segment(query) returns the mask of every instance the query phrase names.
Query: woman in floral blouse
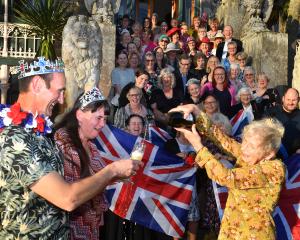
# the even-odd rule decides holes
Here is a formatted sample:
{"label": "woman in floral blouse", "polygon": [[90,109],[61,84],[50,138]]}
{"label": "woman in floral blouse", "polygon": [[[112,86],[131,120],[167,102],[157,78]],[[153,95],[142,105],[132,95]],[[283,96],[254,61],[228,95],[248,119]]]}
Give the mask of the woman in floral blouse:
{"label": "woman in floral blouse", "polygon": [[205,168],[209,177],[229,189],[229,193],[218,240],[231,239],[271,240],[275,239],[275,226],[272,217],[272,213],[278,200],[281,187],[285,179],[285,167],[281,160],[275,158],[277,152],[281,143],[281,138],[284,132],[283,127],[278,121],[271,119],[266,119],[253,122],[244,128],[242,144],[240,144],[233,139],[223,134],[218,127],[214,126],[204,112],[202,112],[194,105],[186,105],[175,108],[174,111],[184,111],[185,115],[192,112],[198,116],[196,124],[198,131],[208,137],[224,150],[235,157],[237,161],[233,169],[228,169],[221,164],[201,143],[201,139],[194,124],[191,132],[185,129],[176,129],[184,133],[197,152],[196,162],[200,167]]}

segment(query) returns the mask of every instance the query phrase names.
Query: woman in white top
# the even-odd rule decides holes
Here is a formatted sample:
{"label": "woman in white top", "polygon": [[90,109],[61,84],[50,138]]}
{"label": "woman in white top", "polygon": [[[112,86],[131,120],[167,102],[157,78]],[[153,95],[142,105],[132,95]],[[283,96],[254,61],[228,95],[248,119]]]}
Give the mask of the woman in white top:
{"label": "woman in white top", "polygon": [[120,94],[123,87],[127,85],[127,84],[131,82],[135,82],[135,77],[134,70],[130,68],[128,68],[128,57],[126,53],[124,52],[120,52],[117,56],[117,67],[113,69],[111,76],[112,78],[112,83],[114,90],[115,95]]}

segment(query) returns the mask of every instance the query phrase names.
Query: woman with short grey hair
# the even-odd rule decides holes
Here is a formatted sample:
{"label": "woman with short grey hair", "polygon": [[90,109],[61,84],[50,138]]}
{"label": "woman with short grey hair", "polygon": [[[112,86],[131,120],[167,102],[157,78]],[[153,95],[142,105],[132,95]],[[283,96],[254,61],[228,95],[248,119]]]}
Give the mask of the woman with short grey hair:
{"label": "woman with short grey hair", "polygon": [[[248,87],[242,87],[236,96],[238,102],[239,103],[231,107],[231,113],[229,117],[232,119],[232,123],[233,125],[237,123],[239,118],[242,120],[247,119],[248,124],[254,120],[256,120],[261,119],[263,112],[262,106],[254,100],[254,98],[251,89]],[[239,128],[237,124],[233,129],[233,135],[238,136],[239,136],[241,132],[241,128]]]}
{"label": "woman with short grey hair", "polygon": [[242,83],[238,77],[239,77],[240,73],[240,69],[238,64],[234,63],[233,62],[230,66],[230,69],[228,75],[229,80],[231,85],[235,88],[235,89],[237,93],[242,86]]}
{"label": "woman with short grey hair", "polygon": [[200,86],[200,82],[199,80],[195,78],[192,78],[188,80],[186,84],[189,95],[184,101],[184,104],[192,103],[195,104],[199,104],[200,102],[200,91],[201,87]]}
{"label": "woman with short grey hair", "polygon": [[250,88],[253,94],[254,93],[256,92],[255,71],[253,67],[249,66],[247,66],[246,68],[245,66],[244,73],[244,85]]}
{"label": "woman with short grey hair", "polygon": [[227,73],[228,73],[230,69],[230,65],[234,63],[238,63],[237,59],[236,58],[237,49],[237,45],[235,41],[232,41],[228,43],[227,46],[228,49],[227,56],[225,59],[223,59],[221,63],[224,68],[225,68],[226,72]]}
{"label": "woman with short grey hair", "polygon": [[243,81],[244,75],[244,70],[247,64],[248,59],[248,55],[244,52],[239,52],[236,54],[236,58],[238,62],[238,64],[240,68],[239,80]]}

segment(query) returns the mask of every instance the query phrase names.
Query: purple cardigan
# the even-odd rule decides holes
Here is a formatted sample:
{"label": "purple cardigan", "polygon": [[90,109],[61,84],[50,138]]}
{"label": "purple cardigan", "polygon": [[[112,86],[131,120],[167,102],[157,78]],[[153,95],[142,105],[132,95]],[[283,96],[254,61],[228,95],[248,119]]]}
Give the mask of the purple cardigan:
{"label": "purple cardigan", "polygon": [[[204,84],[201,88],[200,92],[200,96],[202,96],[206,93],[211,92],[213,91],[213,87],[212,82],[208,82]],[[235,89],[232,85],[228,87],[229,92],[231,96],[231,106],[235,105],[237,102],[235,97],[236,93]]]}

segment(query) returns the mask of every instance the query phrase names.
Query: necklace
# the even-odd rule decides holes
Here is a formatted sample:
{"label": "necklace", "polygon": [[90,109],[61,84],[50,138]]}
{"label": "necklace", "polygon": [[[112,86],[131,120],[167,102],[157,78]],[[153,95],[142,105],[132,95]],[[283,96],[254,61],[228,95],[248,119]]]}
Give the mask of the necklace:
{"label": "necklace", "polygon": [[2,130],[6,127],[12,125],[16,126],[20,126],[28,130],[32,129],[37,135],[44,135],[48,134],[52,132],[51,126],[53,125],[51,121],[47,116],[41,115],[33,115],[33,114],[29,112],[21,111],[20,103],[16,103],[12,105],[11,106],[2,104],[0,104],[0,130]]}
{"label": "necklace", "polygon": [[141,113],[143,109],[141,104],[140,106],[139,104],[139,109],[133,109],[129,104],[129,108],[132,113],[137,114]]}

